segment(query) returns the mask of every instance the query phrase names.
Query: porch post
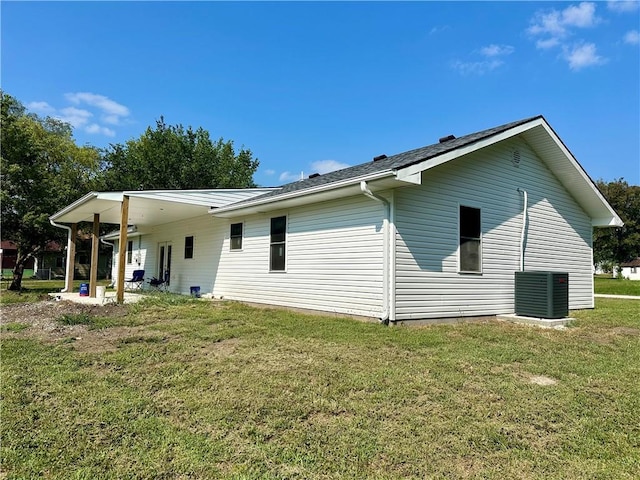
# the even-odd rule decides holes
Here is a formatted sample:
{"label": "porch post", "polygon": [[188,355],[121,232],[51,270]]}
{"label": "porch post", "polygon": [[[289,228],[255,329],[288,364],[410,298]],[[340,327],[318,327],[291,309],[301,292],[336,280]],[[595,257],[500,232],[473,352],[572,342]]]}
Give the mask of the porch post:
{"label": "porch post", "polygon": [[76,234],[77,232],[77,223],[72,223],[70,229],[67,246],[67,259],[66,263],[65,284],[64,292],[73,292],[73,285],[75,265]]}
{"label": "porch post", "polygon": [[124,297],[125,269],[127,243],[128,217],[129,205],[129,196],[125,195],[124,194],[121,206],[121,214],[119,240],[118,260],[118,264],[116,286],[116,298],[118,303],[124,303]]}
{"label": "porch post", "polygon": [[89,297],[94,298],[96,297],[97,278],[99,253],[99,234],[100,214],[94,213],[92,237],[91,262],[90,265],[90,286]]}

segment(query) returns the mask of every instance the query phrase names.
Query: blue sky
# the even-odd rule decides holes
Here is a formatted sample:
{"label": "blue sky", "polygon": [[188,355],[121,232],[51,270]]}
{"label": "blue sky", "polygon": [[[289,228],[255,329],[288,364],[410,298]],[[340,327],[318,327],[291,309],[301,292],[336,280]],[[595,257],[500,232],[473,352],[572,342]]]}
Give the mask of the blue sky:
{"label": "blue sky", "polygon": [[34,113],[59,117],[73,124],[76,141],[103,147],[139,136],[162,115],[167,123],[206,128],[214,138],[223,138],[250,149],[261,162],[255,180],[261,186],[279,185],[313,173],[365,162],[382,153],[389,155],[435,143],[446,134],[462,135],[542,113],[593,179],[625,178],[630,184],[640,184],[640,12],[638,2],[251,2],[1,2],[1,89],[17,98]]}

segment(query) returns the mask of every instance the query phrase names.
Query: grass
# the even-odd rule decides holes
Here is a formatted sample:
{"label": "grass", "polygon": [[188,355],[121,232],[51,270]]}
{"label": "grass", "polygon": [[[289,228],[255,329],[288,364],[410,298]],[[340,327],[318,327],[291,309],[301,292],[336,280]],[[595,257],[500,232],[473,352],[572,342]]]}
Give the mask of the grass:
{"label": "grass", "polygon": [[[29,303],[47,299],[49,293],[59,291],[63,289],[65,285],[64,280],[37,280],[25,279],[21,282],[23,288],[21,292],[16,292],[7,290],[12,280],[3,280],[0,285],[0,304]],[[88,280],[76,280],[74,283],[74,291],[79,292],[80,283],[88,283]],[[110,284],[110,280],[101,280],[96,284],[105,286]]]}
{"label": "grass", "polygon": [[[589,478],[632,479],[640,469],[640,313],[634,300],[597,299],[596,310],[571,312],[577,322],[567,330],[552,330],[495,322],[410,328],[396,328],[245,306],[157,296],[131,307],[129,321],[138,327],[109,351],[76,350],[73,345],[6,336],[2,343],[2,469],[9,478],[227,478],[231,479],[434,478]],[[543,377],[549,385],[534,382]]]}
{"label": "grass", "polygon": [[640,296],[640,281],[634,280],[612,278],[611,276],[596,276],[594,279],[594,290],[596,294],[610,294],[625,295]]}

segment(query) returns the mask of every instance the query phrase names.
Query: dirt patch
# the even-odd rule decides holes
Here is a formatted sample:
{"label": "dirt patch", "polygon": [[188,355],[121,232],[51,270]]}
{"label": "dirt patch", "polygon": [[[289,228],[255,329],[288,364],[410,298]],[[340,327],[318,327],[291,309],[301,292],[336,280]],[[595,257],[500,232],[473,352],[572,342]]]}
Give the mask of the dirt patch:
{"label": "dirt patch", "polygon": [[[64,343],[79,351],[96,352],[114,350],[122,340],[134,336],[144,336],[143,327],[113,327],[106,329],[91,329],[86,325],[64,325],[56,320],[63,316],[84,315],[91,317],[119,318],[128,315],[128,306],[111,304],[107,305],[84,305],[71,302],[50,300],[32,303],[21,303],[0,306],[0,322],[2,338],[32,338],[51,343]],[[22,324],[28,327],[14,332],[6,326],[9,324]]]}
{"label": "dirt patch", "polygon": [[538,375],[534,375],[529,378],[529,382],[535,384],[543,386],[556,385],[558,382],[554,379],[546,376]]}

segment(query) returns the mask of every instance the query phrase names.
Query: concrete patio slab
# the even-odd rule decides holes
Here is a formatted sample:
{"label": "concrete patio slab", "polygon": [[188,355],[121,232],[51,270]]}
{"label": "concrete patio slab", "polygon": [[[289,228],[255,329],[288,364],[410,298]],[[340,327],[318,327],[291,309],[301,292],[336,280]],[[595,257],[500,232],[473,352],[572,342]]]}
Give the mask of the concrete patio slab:
{"label": "concrete patio slab", "polygon": [[[57,292],[48,294],[56,300],[63,301],[70,301],[76,303],[91,305],[102,305],[110,303],[116,303],[116,292],[105,292],[105,297],[96,297],[80,296],[78,292],[64,293]],[[144,295],[129,292],[125,292],[124,297],[124,303],[126,304],[135,303],[144,298]]]}

